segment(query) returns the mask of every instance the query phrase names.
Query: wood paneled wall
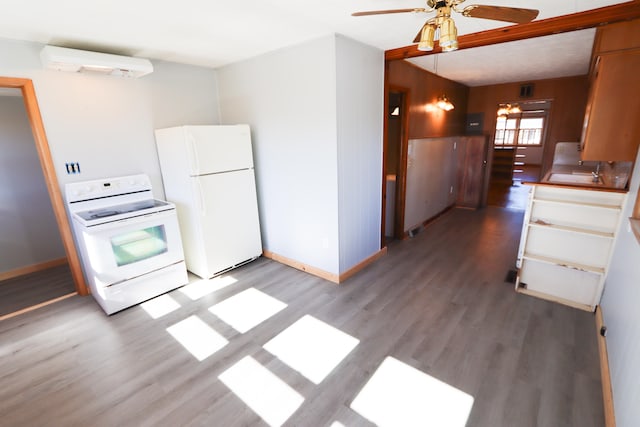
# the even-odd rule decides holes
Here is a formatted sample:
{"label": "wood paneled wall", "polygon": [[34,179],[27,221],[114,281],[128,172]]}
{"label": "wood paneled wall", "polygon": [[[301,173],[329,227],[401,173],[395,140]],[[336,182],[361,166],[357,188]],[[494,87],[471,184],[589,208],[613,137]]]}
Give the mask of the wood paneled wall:
{"label": "wood paneled wall", "polygon": [[[580,141],[589,87],[588,76],[580,76],[543,80],[474,87],[470,88],[467,109],[469,113],[484,113],[483,129],[485,134],[490,135],[492,142],[495,129],[496,115],[498,104],[506,102],[522,102],[534,100],[552,100],[542,164],[542,174],[551,166],[556,142]],[[524,83],[533,83],[533,97],[524,99],[519,98],[520,86]]]}
{"label": "wood paneled wall", "polygon": [[[464,134],[469,93],[469,87],[436,75],[405,61],[389,61],[387,78],[388,84],[410,89],[409,102],[409,126],[408,139],[416,139],[434,137],[459,136]],[[434,107],[438,97],[445,94],[454,105],[455,109],[447,112]]]}

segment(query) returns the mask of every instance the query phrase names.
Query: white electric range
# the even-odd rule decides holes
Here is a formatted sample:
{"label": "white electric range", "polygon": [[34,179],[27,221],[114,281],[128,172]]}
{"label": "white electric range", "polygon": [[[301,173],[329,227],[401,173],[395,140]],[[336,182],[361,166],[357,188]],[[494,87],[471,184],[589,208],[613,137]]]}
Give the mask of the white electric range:
{"label": "white electric range", "polygon": [[72,183],[65,185],[67,204],[72,220],[74,232],[80,251],[85,274],[93,296],[107,314],[111,314],[159,295],[186,284],[188,279],[175,206],[171,203],[153,198],[150,180],[146,174],[135,175]]}

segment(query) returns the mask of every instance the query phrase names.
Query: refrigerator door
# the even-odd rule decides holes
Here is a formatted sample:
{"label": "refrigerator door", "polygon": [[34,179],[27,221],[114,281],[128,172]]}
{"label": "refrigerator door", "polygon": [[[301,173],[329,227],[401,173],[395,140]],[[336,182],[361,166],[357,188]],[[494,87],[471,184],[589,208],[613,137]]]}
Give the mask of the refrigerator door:
{"label": "refrigerator door", "polygon": [[202,220],[202,229],[204,241],[204,249],[207,267],[198,271],[192,270],[193,273],[205,278],[209,278],[222,271],[260,256],[262,251],[254,173],[252,168],[231,172],[208,175],[193,178],[196,190],[200,195],[199,207]]}
{"label": "refrigerator door", "polygon": [[248,125],[224,125],[220,126],[184,126],[186,147],[189,159],[189,176],[195,176],[249,168],[253,168],[253,159],[251,142],[250,129]]}

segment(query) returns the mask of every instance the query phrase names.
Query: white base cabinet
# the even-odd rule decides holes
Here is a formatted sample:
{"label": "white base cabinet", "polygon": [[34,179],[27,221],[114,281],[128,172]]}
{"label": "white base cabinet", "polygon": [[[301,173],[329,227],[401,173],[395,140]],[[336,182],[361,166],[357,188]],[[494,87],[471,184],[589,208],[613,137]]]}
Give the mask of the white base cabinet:
{"label": "white base cabinet", "polygon": [[594,190],[551,185],[533,185],[530,192],[528,207],[525,214],[517,261],[518,272],[516,291],[586,310],[593,311],[599,303],[615,239],[621,220],[621,214],[626,198],[626,192]]}

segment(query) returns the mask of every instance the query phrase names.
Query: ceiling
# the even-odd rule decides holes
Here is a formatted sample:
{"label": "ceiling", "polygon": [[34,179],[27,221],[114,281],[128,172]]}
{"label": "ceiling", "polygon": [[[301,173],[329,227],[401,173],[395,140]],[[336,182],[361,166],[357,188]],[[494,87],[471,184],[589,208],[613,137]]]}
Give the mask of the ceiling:
{"label": "ceiling", "polygon": [[[384,51],[409,45],[423,24],[433,13],[413,13],[352,17],[351,12],[371,10],[426,7],[425,0],[269,0],[182,0],[178,2],[151,0],[66,0],[60,1],[22,0],[4,8],[0,18],[0,37],[171,61],[214,68],[331,34],[338,33]],[[416,58],[409,61],[434,72],[434,57],[438,56],[438,74],[470,86],[586,74],[594,30],[582,31]],[[568,14],[625,2],[606,0],[469,0],[463,5],[478,4],[531,8],[540,10],[539,19]],[[501,27],[511,24],[453,14],[460,35]]]}

